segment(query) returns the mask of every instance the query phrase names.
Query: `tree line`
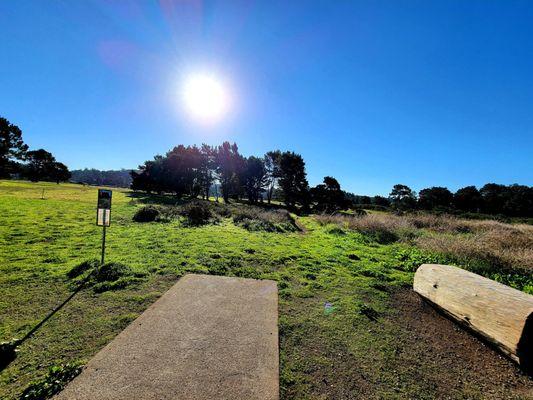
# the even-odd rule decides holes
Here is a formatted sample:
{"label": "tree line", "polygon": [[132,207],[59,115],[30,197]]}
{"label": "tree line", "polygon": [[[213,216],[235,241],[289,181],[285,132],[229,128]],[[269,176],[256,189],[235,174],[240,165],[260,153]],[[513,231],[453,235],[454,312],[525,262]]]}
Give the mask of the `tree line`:
{"label": "tree line", "polygon": [[71,175],[66,165],[57,161],[51,153],[43,149],[33,150],[29,150],[28,146],[24,143],[22,136],[22,132],[19,127],[9,122],[6,118],[0,117],[0,178],[20,177],[34,181],[51,181],[56,182],[67,181]]}
{"label": "tree line", "polygon": [[343,209],[360,208],[394,209],[404,211],[424,210],[435,211],[481,213],[528,217],[533,217],[533,187],[521,185],[503,185],[488,183],[478,190],[475,186],[467,186],[454,193],[443,187],[423,188],[418,194],[406,185],[396,184],[388,196],[362,196],[343,191],[338,181],[330,176],[324,177],[323,183],[309,188],[304,160],[301,155],[290,151],[273,150],[260,157],[254,156],[246,157],[240,154],[237,144],[225,142],[217,147],[204,144],[200,147],[178,145],[164,155],[159,155],[141,165],[138,171],[132,171],[132,189],[160,193],[172,193],[179,197],[200,197],[221,196],[225,201],[245,199],[253,204],[263,201],[269,203],[275,198],[284,202],[290,209],[311,210],[319,212],[332,212]]}
{"label": "tree line", "polygon": [[[522,185],[505,185],[489,183],[479,189],[474,186],[466,186],[453,193],[445,187],[433,187],[422,189],[418,194],[406,185],[396,184],[388,196],[363,196],[343,191],[338,181],[330,176],[324,177],[323,183],[309,188],[304,160],[301,155],[290,151],[273,150],[260,157],[254,156],[244,157],[239,151],[237,144],[225,142],[217,146],[202,145],[202,147],[178,145],[164,155],[159,155],[139,166],[139,171],[102,171],[87,169],[74,171],[73,181],[99,185],[106,185],[127,187],[130,183],[134,190],[161,193],[172,193],[179,197],[199,197],[221,196],[225,201],[246,199],[251,203],[265,202],[271,203],[272,199],[281,200],[291,209],[310,210],[329,212],[350,208],[390,208],[403,211],[421,210],[497,214],[512,217],[533,217],[533,187]],[[0,116],[0,178],[18,177],[36,181],[42,180],[59,182],[69,180],[72,176],[66,165],[57,161],[51,153],[43,149],[30,150],[24,142],[20,128]]]}
{"label": "tree line", "polygon": [[433,187],[422,189],[418,194],[406,185],[399,184],[394,186],[389,196],[390,204],[393,208],[406,211],[419,209],[423,210],[444,211],[456,211],[468,213],[482,213],[494,215],[502,215],[512,217],[533,217],[533,187],[524,185],[505,185],[493,183],[487,183],[479,189],[474,186],[466,186],[453,193],[445,187]]}
{"label": "tree line", "polygon": [[81,183],[99,186],[109,186],[129,188],[132,182],[131,174],[131,170],[122,169],[120,170],[99,170],[92,168],[91,169],[85,168],[86,169],[74,170],[71,171],[71,181],[75,183]]}
{"label": "tree line", "polygon": [[289,207],[308,207],[310,203],[310,192],[305,169],[305,163],[301,155],[289,151],[283,152],[277,150],[268,152],[262,157],[251,156],[247,158],[241,154],[236,143],[225,142],[218,146],[210,146],[204,143],[201,147],[178,145],[164,155],[159,155],[139,166],[139,171],[131,171],[133,189],[149,192],[174,194],[178,197],[199,197],[208,198],[215,187],[215,197],[221,196],[225,201],[246,199],[251,203],[266,202],[271,203],[276,187],[281,190],[285,204]]}

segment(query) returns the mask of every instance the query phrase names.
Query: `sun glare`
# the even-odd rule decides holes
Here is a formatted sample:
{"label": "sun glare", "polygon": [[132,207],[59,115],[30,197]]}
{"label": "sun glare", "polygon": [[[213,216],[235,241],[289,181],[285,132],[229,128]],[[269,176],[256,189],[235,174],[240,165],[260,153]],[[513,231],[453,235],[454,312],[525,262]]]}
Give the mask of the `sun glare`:
{"label": "sun glare", "polygon": [[192,118],[197,121],[207,123],[214,123],[220,120],[227,115],[230,109],[230,98],[228,88],[218,79],[210,75],[204,74],[195,74],[187,77],[184,82],[183,87],[183,101],[186,112]]}

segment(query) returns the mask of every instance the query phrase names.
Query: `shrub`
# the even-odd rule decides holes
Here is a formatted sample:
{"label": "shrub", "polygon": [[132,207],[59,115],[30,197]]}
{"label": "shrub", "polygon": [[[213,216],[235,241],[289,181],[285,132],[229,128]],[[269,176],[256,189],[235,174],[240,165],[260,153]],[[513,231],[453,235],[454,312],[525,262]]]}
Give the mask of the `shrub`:
{"label": "shrub", "polygon": [[151,205],[147,205],[137,210],[132,219],[136,222],[152,222],[156,220],[160,215],[160,211],[159,207]]}
{"label": "shrub", "polygon": [[203,201],[193,201],[183,206],[181,210],[181,215],[185,217],[186,219],[185,225],[190,226],[199,226],[207,224],[213,221],[216,221],[216,217],[212,211],[211,206],[209,202]]}
{"label": "shrub", "polygon": [[243,207],[234,211],[233,220],[235,224],[244,228],[250,231],[284,232],[291,232],[298,231],[299,229],[293,217],[286,210],[277,210],[267,211],[257,207],[244,207]]}

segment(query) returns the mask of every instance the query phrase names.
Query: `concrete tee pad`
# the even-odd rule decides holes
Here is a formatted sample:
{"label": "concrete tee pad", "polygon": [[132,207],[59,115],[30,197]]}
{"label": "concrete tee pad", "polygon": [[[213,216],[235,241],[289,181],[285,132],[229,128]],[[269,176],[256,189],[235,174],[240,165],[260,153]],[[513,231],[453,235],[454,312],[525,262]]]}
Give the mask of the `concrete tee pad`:
{"label": "concrete tee pad", "polygon": [[72,381],[55,399],[60,400],[117,400],[172,399],[195,400],[211,399],[254,400],[276,400],[279,396],[278,328],[277,324],[278,310],[277,285],[271,281],[201,275],[186,275],[181,279],[92,359],[81,374]]}

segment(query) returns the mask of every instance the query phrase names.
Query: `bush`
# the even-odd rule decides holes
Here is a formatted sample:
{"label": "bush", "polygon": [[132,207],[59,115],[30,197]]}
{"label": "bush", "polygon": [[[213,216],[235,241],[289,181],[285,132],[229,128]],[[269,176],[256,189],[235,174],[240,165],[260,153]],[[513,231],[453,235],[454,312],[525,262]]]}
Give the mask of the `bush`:
{"label": "bush", "polygon": [[160,215],[160,209],[157,207],[152,205],[148,205],[143,207],[136,211],[132,219],[136,222],[152,222],[156,220]]}
{"label": "bush", "polygon": [[265,211],[258,207],[242,207],[234,212],[233,220],[235,224],[244,228],[250,231],[283,232],[293,232],[301,230],[297,226],[296,222],[289,212],[283,210]]}
{"label": "bush", "polygon": [[181,211],[181,215],[185,217],[186,219],[185,225],[190,226],[199,226],[204,225],[217,220],[210,206],[209,202],[199,201],[194,201],[189,203],[182,207]]}

